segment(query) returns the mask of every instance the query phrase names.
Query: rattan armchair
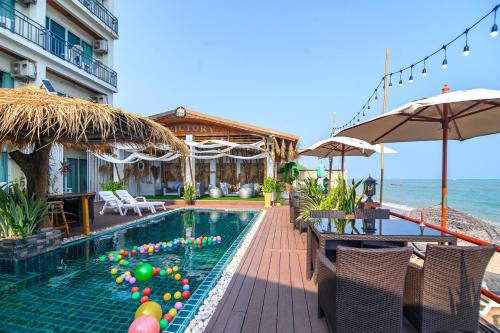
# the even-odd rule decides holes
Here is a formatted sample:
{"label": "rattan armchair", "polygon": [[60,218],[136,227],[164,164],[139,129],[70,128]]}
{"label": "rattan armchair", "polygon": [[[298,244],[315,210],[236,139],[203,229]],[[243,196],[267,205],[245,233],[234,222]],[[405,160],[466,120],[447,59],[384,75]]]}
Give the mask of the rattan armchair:
{"label": "rattan armchair", "polygon": [[427,245],[426,256],[423,268],[412,263],[409,267],[405,283],[404,302],[404,315],[419,332],[433,332],[449,330],[457,330],[467,332],[478,332],[480,301],[480,289],[485,270],[494,251],[495,247]]}
{"label": "rattan armchair", "polygon": [[402,328],[403,291],[406,271],[412,252],[412,248],[372,249],[364,249],[344,247],[340,246],[337,250],[337,260],[335,266],[323,253],[318,253],[318,314],[321,318],[324,314],[330,327],[336,333],[350,332],[365,333],[377,333],[400,332]]}
{"label": "rattan armchair", "polygon": [[389,219],[390,217],[390,210],[388,209],[355,209],[355,210],[354,214],[356,219]]}

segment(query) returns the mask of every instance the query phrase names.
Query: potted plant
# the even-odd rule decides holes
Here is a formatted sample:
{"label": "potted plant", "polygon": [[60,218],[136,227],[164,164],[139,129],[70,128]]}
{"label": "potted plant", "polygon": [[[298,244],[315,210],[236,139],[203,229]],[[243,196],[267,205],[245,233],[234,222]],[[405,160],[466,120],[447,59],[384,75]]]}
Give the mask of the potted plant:
{"label": "potted plant", "polygon": [[107,183],[101,183],[99,184],[102,190],[105,191],[111,191],[114,193],[118,190],[124,190],[125,188],[125,181],[110,181]]}
{"label": "potted plant", "polygon": [[184,184],[184,191],[183,198],[187,206],[188,205],[194,205],[195,193],[192,184],[188,183]]}
{"label": "potted plant", "polygon": [[275,190],[276,185],[276,181],[275,179],[271,177],[267,177],[264,181],[263,185],[262,185],[261,189],[264,194],[265,206],[267,208],[271,207],[272,195]]}
{"label": "potted plant", "polygon": [[274,191],[276,195],[275,202],[276,206],[280,206],[282,205],[284,200],[283,195],[285,189],[283,185],[284,184],[279,181],[276,181],[275,185],[275,189]]}

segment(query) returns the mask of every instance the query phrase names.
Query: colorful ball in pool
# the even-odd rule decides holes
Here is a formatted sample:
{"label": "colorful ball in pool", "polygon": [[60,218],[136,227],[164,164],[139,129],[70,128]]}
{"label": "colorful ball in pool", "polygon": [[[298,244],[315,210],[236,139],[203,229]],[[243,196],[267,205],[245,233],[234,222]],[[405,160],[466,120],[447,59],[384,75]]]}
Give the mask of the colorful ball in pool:
{"label": "colorful ball in pool", "polygon": [[168,275],[172,274],[172,267],[171,269],[170,267],[166,269],[166,274]]}
{"label": "colorful ball in pool", "polygon": [[159,322],[160,327],[160,331],[164,330],[168,325],[168,321],[167,320],[162,318]]}
{"label": "colorful ball in pool", "polygon": [[147,287],[143,289],[143,295],[149,296],[151,293],[151,289],[148,287]]}
{"label": "colorful ball in pool", "polygon": [[140,300],[141,303],[145,303],[149,301],[149,297],[147,296],[142,296]]}
{"label": "colorful ball in pool", "polygon": [[183,286],[188,284],[189,282],[190,281],[186,278],[184,278],[181,283]]}
{"label": "colorful ball in pool", "polygon": [[174,304],[174,308],[178,311],[181,310],[183,306],[182,302],[177,302]]}
{"label": "colorful ball in pool", "polygon": [[130,326],[129,325],[128,333],[159,333],[160,331],[160,323],[155,317],[148,315],[144,315],[146,316],[141,316],[134,320]]}
{"label": "colorful ball in pool", "polygon": [[173,317],[168,313],[167,313],[163,316],[163,320],[164,319],[169,323],[172,321]]}
{"label": "colorful ball in pool", "polygon": [[120,258],[119,260],[118,256],[114,256],[113,259],[113,260],[115,263],[119,262]]}
{"label": "colorful ball in pool", "polygon": [[177,272],[179,269],[177,265],[176,265],[172,267],[172,271],[175,272]]}
{"label": "colorful ball in pool", "polygon": [[220,243],[222,239],[221,240],[221,236],[217,236],[216,238],[217,242],[219,242]]}
{"label": "colorful ball in pool", "polygon": [[126,271],[124,274],[127,276],[131,276],[131,275],[130,271]]}
{"label": "colorful ball in pool", "polygon": [[162,310],[161,306],[157,303],[153,301],[149,301],[140,305],[137,309],[135,313],[135,319],[136,319],[141,316],[151,316],[155,317],[158,321],[162,318]]}
{"label": "colorful ball in pool", "polygon": [[122,258],[123,258],[121,254],[118,254],[117,257],[120,261]]}
{"label": "colorful ball in pool", "polygon": [[149,279],[153,276],[153,267],[148,263],[141,263],[135,268],[134,273],[135,278],[140,282],[145,281]]}
{"label": "colorful ball in pool", "polygon": [[100,262],[105,262],[106,258],[104,255],[103,255],[99,257]]}
{"label": "colorful ball in pool", "polygon": [[181,275],[178,273],[174,275],[174,279],[178,281],[179,280],[181,279]]}
{"label": "colorful ball in pool", "polygon": [[171,300],[172,296],[170,293],[165,293],[163,297],[164,301],[165,301],[167,302]]}
{"label": "colorful ball in pool", "polygon": [[118,273],[118,272],[117,268],[112,268],[111,270],[111,274],[114,275]]}
{"label": "colorful ball in pool", "polygon": [[136,255],[137,253],[136,249],[134,249],[131,251],[131,255]]}
{"label": "colorful ball in pool", "polygon": [[114,261],[114,257],[112,256],[110,256],[108,257],[110,262],[113,262]]}
{"label": "colorful ball in pool", "polygon": [[168,312],[172,317],[173,319],[177,314],[177,310],[175,308],[171,308]]}
{"label": "colorful ball in pool", "polygon": [[130,275],[125,275],[125,279],[124,277],[125,281],[129,282],[129,281],[131,277]]}
{"label": "colorful ball in pool", "polygon": [[183,286],[183,291],[189,291],[190,287],[187,283],[186,285]]}
{"label": "colorful ball in pool", "polygon": [[123,256],[127,257],[129,254],[129,252],[128,251],[124,251],[123,254]]}
{"label": "colorful ball in pool", "polygon": [[120,275],[119,277],[117,277],[115,281],[116,281],[117,284],[121,284],[124,280]]}
{"label": "colorful ball in pool", "polygon": [[139,292],[140,289],[136,286],[131,288],[131,293]]}
{"label": "colorful ball in pool", "polygon": [[127,260],[122,260],[122,266],[123,266],[125,267],[129,265],[129,261]]}
{"label": "colorful ball in pool", "polygon": [[137,279],[135,277],[131,277],[128,282],[131,284],[133,284],[137,282]]}
{"label": "colorful ball in pool", "polygon": [[161,276],[165,276],[166,274],[165,270],[161,269],[163,270],[160,270],[159,275]]}
{"label": "colorful ball in pool", "polygon": [[174,294],[174,299],[180,299],[182,295],[180,291],[176,291]]}
{"label": "colorful ball in pool", "polygon": [[131,296],[133,300],[139,300],[141,296],[140,292],[136,291],[138,292],[133,292]]}
{"label": "colorful ball in pool", "polygon": [[186,290],[187,291],[183,291],[182,296],[184,299],[188,299],[190,296],[190,291]]}

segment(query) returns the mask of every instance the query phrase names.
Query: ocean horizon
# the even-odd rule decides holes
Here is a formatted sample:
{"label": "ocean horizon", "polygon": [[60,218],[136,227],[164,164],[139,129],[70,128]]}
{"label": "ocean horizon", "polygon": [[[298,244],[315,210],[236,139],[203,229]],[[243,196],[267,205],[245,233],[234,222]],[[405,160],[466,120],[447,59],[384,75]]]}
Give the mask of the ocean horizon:
{"label": "ocean horizon", "polygon": [[[458,210],[493,223],[500,226],[500,179],[448,179],[448,207]],[[437,205],[441,203],[441,179],[384,179],[384,203],[385,205],[404,210],[409,210]],[[379,199],[379,190],[380,180],[377,180],[377,194],[374,198]]]}

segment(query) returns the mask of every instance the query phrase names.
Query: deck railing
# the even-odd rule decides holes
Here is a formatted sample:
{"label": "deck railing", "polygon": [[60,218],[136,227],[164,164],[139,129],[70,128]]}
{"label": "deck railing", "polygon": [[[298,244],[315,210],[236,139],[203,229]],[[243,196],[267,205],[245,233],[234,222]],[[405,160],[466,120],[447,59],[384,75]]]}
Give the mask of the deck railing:
{"label": "deck railing", "polygon": [[98,18],[107,26],[116,33],[118,34],[118,19],[102,4],[98,1],[94,0],[77,0],[82,4],[94,15]]}
{"label": "deck railing", "polygon": [[82,69],[86,72],[108,83],[114,87],[117,87],[117,73],[113,70],[91,56],[85,54],[79,45],[71,45],[64,39],[56,35],[38,23],[4,3],[0,2],[0,28],[3,28],[28,40],[54,55]]}
{"label": "deck railing", "polygon": [[[426,227],[428,227],[456,237],[459,239],[466,241],[475,245],[484,246],[489,246],[496,245],[496,252],[500,252],[500,247],[495,244],[469,236],[447,229],[444,229],[436,225],[428,223],[424,223]],[[486,289],[482,288],[481,291],[483,295],[500,304],[500,296]],[[395,217],[407,220],[408,221],[420,224],[422,221],[397,213],[391,211],[390,214]],[[425,256],[419,256],[424,260]]]}

